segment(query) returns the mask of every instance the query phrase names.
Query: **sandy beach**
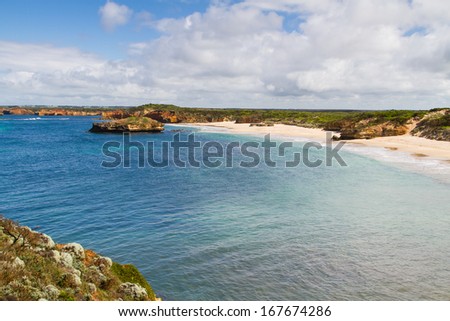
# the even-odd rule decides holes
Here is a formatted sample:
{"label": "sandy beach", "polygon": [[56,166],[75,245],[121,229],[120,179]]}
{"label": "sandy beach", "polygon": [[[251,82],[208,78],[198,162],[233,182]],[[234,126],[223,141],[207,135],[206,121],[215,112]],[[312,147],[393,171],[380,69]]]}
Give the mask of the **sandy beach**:
{"label": "sandy beach", "polygon": [[[437,141],[419,137],[412,136],[409,134],[399,136],[383,137],[367,140],[361,139],[346,141],[353,146],[361,146],[378,148],[382,148],[393,153],[403,152],[408,154],[417,159],[430,159],[442,161],[450,166],[450,142],[442,141]],[[277,124],[273,126],[265,127],[249,126],[249,124],[237,124],[233,122],[217,122],[213,123],[206,123],[184,124],[182,125],[206,128],[214,132],[214,127],[219,131],[225,131],[230,133],[243,134],[262,135],[269,134],[280,137],[293,138],[303,138],[313,141],[322,142],[326,142],[326,132],[320,129]]]}

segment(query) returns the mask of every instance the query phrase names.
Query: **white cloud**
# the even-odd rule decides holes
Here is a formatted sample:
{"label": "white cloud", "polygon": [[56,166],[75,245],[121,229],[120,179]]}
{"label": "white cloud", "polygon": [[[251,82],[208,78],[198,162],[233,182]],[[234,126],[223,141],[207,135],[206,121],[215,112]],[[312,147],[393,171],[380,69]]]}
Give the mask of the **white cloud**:
{"label": "white cloud", "polygon": [[103,105],[114,104],[129,105],[146,103],[154,97],[158,99],[164,99],[168,96],[164,91],[137,84],[135,79],[139,67],[135,67],[132,62],[122,61],[107,61],[93,55],[87,54],[73,48],[61,48],[45,45],[28,44],[0,41],[0,96],[2,100],[1,104],[80,104]]}
{"label": "white cloud", "polygon": [[[293,0],[267,1],[248,0],[234,5],[219,1],[204,13],[195,13],[180,19],[153,20],[149,14],[142,17],[161,32],[161,36],[151,41],[129,44],[129,57],[121,61],[108,61],[72,49],[5,42],[0,44],[0,95],[11,101],[25,99],[51,103],[136,104],[153,101],[193,106],[325,108],[429,108],[447,105],[450,98],[450,9],[445,2],[437,0],[360,0]],[[283,24],[286,14],[301,16],[301,24],[292,32],[284,31]]]}
{"label": "white cloud", "polygon": [[121,5],[116,3],[112,1],[107,1],[104,6],[102,6],[99,10],[102,25],[105,29],[109,31],[113,31],[116,27],[127,24],[130,19],[132,15],[133,11],[125,5]]}
{"label": "white cloud", "polygon": [[[149,70],[160,86],[166,88],[177,88],[177,101],[193,105],[304,107],[343,107],[356,108],[360,106],[376,108],[385,107],[426,107],[447,104],[450,72],[450,38],[448,34],[450,15],[437,9],[428,2],[410,4],[406,1],[334,0],[312,1],[259,1],[249,0],[235,5],[211,7],[205,14],[196,13],[179,20],[168,19],[160,21],[158,27],[165,35],[151,43],[134,45],[135,58]],[[282,29],[283,16],[286,12],[299,14],[305,19],[296,32],[288,33]],[[404,33],[418,25],[425,26],[431,31],[427,34],[417,34],[405,38]]]}

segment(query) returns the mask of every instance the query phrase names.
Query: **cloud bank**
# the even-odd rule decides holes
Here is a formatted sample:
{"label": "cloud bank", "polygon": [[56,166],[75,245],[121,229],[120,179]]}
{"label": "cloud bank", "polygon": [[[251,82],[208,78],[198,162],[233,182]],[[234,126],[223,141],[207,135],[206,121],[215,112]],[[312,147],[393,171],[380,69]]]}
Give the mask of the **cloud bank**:
{"label": "cloud bank", "polygon": [[[203,13],[194,13],[180,19],[165,19],[154,21],[150,24],[160,32],[160,36],[152,41],[129,44],[129,57],[120,61],[109,61],[73,49],[6,42],[0,43],[0,95],[9,103],[121,104],[128,105],[150,102],[162,102],[190,106],[302,108],[428,108],[449,105],[450,93],[450,9],[444,0],[295,0],[265,1],[248,0],[234,5],[216,1]],[[131,18],[131,9],[108,1],[101,10],[102,24],[110,31]],[[289,21],[298,23],[288,31],[285,26]]]}

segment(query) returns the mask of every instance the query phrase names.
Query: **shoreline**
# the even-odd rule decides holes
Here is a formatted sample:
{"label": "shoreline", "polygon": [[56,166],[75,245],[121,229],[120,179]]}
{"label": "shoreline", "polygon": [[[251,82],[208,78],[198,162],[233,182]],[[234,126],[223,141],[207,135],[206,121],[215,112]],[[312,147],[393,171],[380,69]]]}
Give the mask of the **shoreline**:
{"label": "shoreline", "polygon": [[[399,152],[404,153],[417,160],[434,160],[450,166],[450,142],[433,140],[414,136],[408,134],[397,136],[380,137],[369,139],[341,140],[350,146],[359,146],[382,149],[394,155],[399,154]],[[196,127],[209,130],[213,132],[223,132],[237,134],[262,135],[270,134],[280,137],[294,139],[304,139],[319,142],[326,142],[326,131],[316,128],[308,128],[290,125],[276,124],[272,126],[263,127],[251,126],[248,124],[237,124],[233,122],[213,122],[211,123],[184,123],[176,124],[176,126]]]}
{"label": "shoreline", "polygon": [[251,126],[247,123],[238,124],[233,122],[212,122],[210,123],[190,123],[168,124],[169,125],[174,126],[196,127],[204,129],[210,129],[211,132],[225,132],[235,134],[263,135],[270,134],[279,137],[291,138],[310,140],[317,142],[326,142],[326,132],[321,129],[301,127],[297,126],[280,124],[276,124],[273,126]]}

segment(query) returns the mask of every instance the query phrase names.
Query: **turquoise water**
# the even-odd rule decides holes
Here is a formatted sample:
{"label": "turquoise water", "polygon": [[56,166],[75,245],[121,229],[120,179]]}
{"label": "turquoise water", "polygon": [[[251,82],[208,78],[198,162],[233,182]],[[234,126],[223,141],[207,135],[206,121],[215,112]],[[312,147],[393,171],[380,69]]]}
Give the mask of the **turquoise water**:
{"label": "turquoise water", "polygon": [[[158,294],[167,300],[450,300],[450,185],[356,154],[342,153],[348,167],[290,168],[198,168],[125,168],[107,169],[100,166],[103,159],[101,148],[106,141],[120,141],[122,136],[89,133],[92,117],[61,117],[34,119],[29,117],[5,116],[0,119],[0,213],[51,235],[58,243],[78,242],[120,262],[136,264],[149,280]],[[246,140],[244,136],[198,132],[196,137],[202,141],[215,140],[225,144],[233,140]],[[174,134],[169,125],[165,133],[157,135],[134,135],[133,140],[169,141]]]}

